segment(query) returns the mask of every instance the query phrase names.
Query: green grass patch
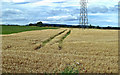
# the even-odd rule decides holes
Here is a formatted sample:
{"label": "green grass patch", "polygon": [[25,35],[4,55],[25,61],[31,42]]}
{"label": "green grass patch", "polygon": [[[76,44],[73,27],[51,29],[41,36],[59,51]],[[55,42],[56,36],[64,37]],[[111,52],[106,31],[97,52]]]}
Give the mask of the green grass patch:
{"label": "green grass patch", "polygon": [[53,74],[46,73],[45,71],[44,75],[59,75],[57,74],[62,75],[79,75],[79,71],[76,67],[75,69],[75,66],[71,65],[73,66],[68,66],[62,71],[58,73],[56,72],[58,71],[51,73]]}
{"label": "green grass patch", "polygon": [[70,67],[66,67],[62,73],[60,74],[64,75],[68,74],[69,75],[75,75],[79,73],[80,72],[76,69],[75,71],[74,68]]}
{"label": "green grass patch", "polygon": [[[9,34],[21,32],[27,31],[38,30],[51,29],[59,29],[56,27],[44,27],[30,26],[4,26],[6,25],[2,26],[2,34]],[[0,27],[1,27],[1,26],[0,25]],[[1,33],[0,32],[0,34],[1,34]]]}

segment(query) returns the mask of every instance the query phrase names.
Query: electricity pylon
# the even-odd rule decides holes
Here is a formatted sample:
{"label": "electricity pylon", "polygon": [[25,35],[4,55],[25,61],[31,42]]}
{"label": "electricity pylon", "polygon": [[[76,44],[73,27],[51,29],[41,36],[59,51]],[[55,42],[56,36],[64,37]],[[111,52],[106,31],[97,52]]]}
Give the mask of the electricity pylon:
{"label": "electricity pylon", "polygon": [[88,0],[80,0],[80,15],[79,24],[83,26],[83,28],[87,27],[85,26],[88,25],[88,19],[87,6]]}

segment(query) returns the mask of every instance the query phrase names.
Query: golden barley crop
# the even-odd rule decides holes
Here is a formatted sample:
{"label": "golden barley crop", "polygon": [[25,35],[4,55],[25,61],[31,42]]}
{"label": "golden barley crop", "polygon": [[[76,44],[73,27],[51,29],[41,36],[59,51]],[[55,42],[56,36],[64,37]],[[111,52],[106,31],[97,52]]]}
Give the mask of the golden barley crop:
{"label": "golden barley crop", "polygon": [[[118,30],[110,30],[90,29],[86,29],[70,28],[72,29],[66,28],[62,28],[60,29],[51,30],[53,29],[48,30],[34,31],[33,31],[18,33],[14,35],[4,36],[2,38],[3,43],[2,48],[2,56],[3,62],[2,60],[3,66],[2,64],[3,70],[1,70],[5,73],[46,73],[44,72],[51,73],[58,72],[58,73],[62,71],[68,66],[73,66],[73,69],[78,70],[79,70],[80,73],[117,73],[118,71]],[[71,30],[71,33],[61,41],[62,38],[66,35],[69,30]],[[45,40],[49,40],[47,41],[46,41],[44,46],[40,47]],[[59,48],[59,44],[62,48],[60,50]],[[63,31],[65,32],[61,33],[59,33]]]}

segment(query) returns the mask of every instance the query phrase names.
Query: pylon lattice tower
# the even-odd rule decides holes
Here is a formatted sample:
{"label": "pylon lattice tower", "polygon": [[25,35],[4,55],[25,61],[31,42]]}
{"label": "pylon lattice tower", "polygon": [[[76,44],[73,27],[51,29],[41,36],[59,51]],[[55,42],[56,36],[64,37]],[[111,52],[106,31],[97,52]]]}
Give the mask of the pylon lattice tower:
{"label": "pylon lattice tower", "polygon": [[79,24],[83,26],[84,28],[87,24],[88,26],[88,17],[87,6],[88,0],[80,0],[80,17]]}

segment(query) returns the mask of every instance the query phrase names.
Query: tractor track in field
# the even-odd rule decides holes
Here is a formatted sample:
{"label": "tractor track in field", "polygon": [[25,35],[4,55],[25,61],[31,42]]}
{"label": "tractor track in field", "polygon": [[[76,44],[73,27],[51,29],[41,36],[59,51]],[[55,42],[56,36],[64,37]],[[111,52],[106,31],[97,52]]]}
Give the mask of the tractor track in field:
{"label": "tractor track in field", "polygon": [[62,43],[65,38],[71,33],[71,30],[67,31],[64,35],[65,36],[62,36],[60,40],[57,42],[59,43],[58,48],[60,51],[62,48]]}
{"label": "tractor track in field", "polygon": [[66,29],[53,36],[44,41],[40,44],[37,44],[35,49],[34,47],[34,50],[37,50],[42,48],[47,45],[51,46],[56,43],[58,43],[58,49],[61,50],[62,48],[62,41],[68,36],[71,31],[72,30]]}
{"label": "tractor track in field", "polygon": [[65,32],[66,31],[68,30],[66,29],[58,33],[53,36],[52,36],[46,40],[45,40],[41,43],[37,43],[35,48],[33,49],[36,50],[37,50],[43,47],[53,39],[58,36]]}

